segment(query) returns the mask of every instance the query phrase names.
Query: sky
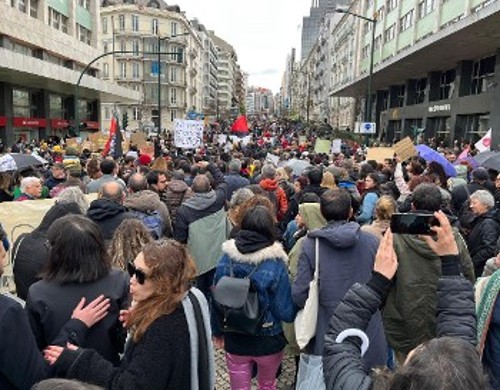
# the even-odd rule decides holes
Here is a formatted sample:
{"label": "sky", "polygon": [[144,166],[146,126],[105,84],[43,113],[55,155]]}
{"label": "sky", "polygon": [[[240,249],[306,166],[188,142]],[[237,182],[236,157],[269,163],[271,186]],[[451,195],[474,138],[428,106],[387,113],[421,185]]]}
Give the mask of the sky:
{"label": "sky", "polygon": [[300,53],[302,17],[308,15],[312,0],[178,0],[167,4],[177,4],[190,20],[196,18],[209,30],[214,30],[215,34],[233,46],[236,51],[239,63],[243,71],[249,74],[249,86],[269,88],[275,93],[279,92],[282,76],[285,70],[287,57],[291,52],[292,48],[296,49],[296,59]]}

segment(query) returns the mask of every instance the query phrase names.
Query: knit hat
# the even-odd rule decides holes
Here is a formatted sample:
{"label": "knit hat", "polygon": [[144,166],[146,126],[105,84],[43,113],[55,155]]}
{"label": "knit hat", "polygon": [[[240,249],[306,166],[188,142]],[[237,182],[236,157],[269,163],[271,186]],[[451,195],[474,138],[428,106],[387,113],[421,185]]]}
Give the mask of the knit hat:
{"label": "knit hat", "polygon": [[143,154],[138,158],[138,164],[141,165],[145,166],[149,165],[152,161],[152,159],[149,155]]}
{"label": "knit hat", "polygon": [[62,147],[60,145],[56,145],[52,148],[53,152],[61,153],[62,151]]}

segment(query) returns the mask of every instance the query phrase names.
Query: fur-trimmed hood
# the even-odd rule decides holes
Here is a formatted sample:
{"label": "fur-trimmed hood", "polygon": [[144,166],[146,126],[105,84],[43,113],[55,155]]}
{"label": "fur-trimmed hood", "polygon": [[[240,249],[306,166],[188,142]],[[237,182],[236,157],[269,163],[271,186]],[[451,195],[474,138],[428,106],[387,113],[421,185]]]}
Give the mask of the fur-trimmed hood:
{"label": "fur-trimmed hood", "polygon": [[236,246],[234,239],[227,241],[223,243],[222,248],[223,252],[229,256],[232,259],[239,262],[253,264],[259,264],[265,260],[281,258],[285,263],[288,263],[288,257],[282,246],[280,242],[276,242],[270,246],[249,254],[243,254],[239,252]]}

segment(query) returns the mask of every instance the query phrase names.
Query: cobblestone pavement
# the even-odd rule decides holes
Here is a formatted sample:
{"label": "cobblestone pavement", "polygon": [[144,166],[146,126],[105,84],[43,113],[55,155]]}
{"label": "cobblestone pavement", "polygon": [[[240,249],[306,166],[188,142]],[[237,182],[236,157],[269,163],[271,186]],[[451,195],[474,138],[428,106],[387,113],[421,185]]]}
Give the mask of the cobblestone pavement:
{"label": "cobblestone pavement", "polygon": [[[278,380],[277,389],[284,390],[294,389],[293,382],[294,384],[295,369],[295,365],[293,357],[286,354],[282,364],[282,373]],[[230,388],[225,359],[223,349],[217,349],[215,353],[216,365],[216,390],[229,390]],[[253,389],[258,389],[254,378],[253,385]]]}

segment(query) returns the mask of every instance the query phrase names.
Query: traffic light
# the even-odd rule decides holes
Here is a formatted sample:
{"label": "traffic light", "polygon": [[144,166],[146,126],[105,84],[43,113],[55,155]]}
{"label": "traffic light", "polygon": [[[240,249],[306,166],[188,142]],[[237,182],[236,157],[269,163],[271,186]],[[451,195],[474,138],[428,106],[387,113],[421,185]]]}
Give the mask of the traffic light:
{"label": "traffic light", "polygon": [[122,116],[122,129],[126,129],[128,125],[128,113],[126,112],[124,112]]}

